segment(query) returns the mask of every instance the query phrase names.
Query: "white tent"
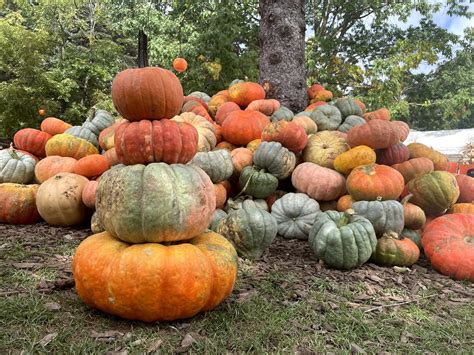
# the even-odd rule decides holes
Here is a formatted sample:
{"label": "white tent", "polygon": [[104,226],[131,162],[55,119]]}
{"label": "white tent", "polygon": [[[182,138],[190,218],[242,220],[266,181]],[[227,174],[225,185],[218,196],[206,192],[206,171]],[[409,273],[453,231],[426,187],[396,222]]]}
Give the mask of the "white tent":
{"label": "white tent", "polygon": [[468,129],[449,130],[431,131],[422,131],[410,130],[409,136],[404,143],[408,145],[410,143],[415,142],[424,144],[446,155],[450,161],[456,162],[460,160],[463,148],[469,143],[474,143],[474,128]]}

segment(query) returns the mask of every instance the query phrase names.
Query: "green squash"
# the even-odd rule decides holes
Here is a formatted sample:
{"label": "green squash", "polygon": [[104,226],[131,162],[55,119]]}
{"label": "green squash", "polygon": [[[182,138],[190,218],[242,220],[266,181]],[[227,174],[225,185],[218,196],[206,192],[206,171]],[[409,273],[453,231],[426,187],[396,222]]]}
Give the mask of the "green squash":
{"label": "green squash", "polygon": [[350,115],[345,118],[343,123],[338,127],[338,131],[346,133],[352,128],[358,126],[365,124],[367,122],[362,117],[355,115]]}
{"label": "green squash", "polygon": [[412,240],[400,236],[395,233],[387,233],[377,240],[377,245],[372,257],[374,262],[379,265],[388,266],[410,266],[418,261],[420,253],[418,246]]}
{"label": "green squash", "polygon": [[199,167],[192,165],[156,163],[152,163],[145,166],[140,164],[123,167],[115,167],[105,172],[100,179],[96,194],[96,208],[97,216],[104,224],[105,230],[115,237],[129,243],[161,242],[185,240],[190,239],[206,230],[210,223],[216,206],[216,199],[214,187],[208,175]]}
{"label": "green squash", "polygon": [[270,116],[270,120],[273,122],[283,120],[290,121],[293,119],[294,115],[292,111],[286,107],[284,106],[280,106],[280,108]]}
{"label": "green squash", "polygon": [[295,154],[286,148],[279,142],[271,142],[263,141],[258,147],[253,156],[253,162],[256,167],[267,170],[270,173],[279,179],[284,179],[290,176],[296,165],[296,158]]}
{"label": "green squash", "polygon": [[345,212],[329,211],[319,213],[316,217],[314,223],[309,235],[309,243],[317,258],[322,260],[329,266],[338,269],[347,270],[358,267],[367,262],[375,250],[377,242],[375,232],[372,225],[369,220],[361,216],[354,215],[352,209]]}
{"label": "green squash", "polygon": [[218,223],[217,232],[225,237],[232,242],[239,256],[252,260],[256,260],[260,259],[264,252],[270,245],[276,236],[277,232],[277,222],[271,214],[258,208],[245,206],[241,208],[230,213]]}
{"label": "green squash", "polygon": [[248,166],[243,169],[239,178],[239,183],[243,191],[247,194],[256,198],[265,198],[269,196],[275,192],[278,186],[278,179],[274,176],[263,169],[260,169],[254,166]]}
{"label": "green squash", "polygon": [[273,204],[271,213],[275,218],[278,224],[278,234],[287,239],[294,239],[307,240],[308,236],[317,214],[321,213],[319,205],[317,201],[302,193],[287,193]]}
{"label": "green squash", "polygon": [[31,182],[35,175],[36,160],[28,154],[17,151],[11,147],[8,149],[0,150],[0,183],[10,183],[27,184]]}
{"label": "green squash", "polygon": [[339,110],[343,118],[345,118],[349,116],[354,115],[362,117],[363,115],[362,109],[360,107],[353,99],[349,98],[340,98],[335,101],[334,106],[336,106]]}
{"label": "green squash", "polygon": [[190,163],[200,167],[202,169],[208,174],[212,182],[216,184],[222,181],[226,180],[232,176],[234,168],[231,155],[228,150],[224,149],[219,149],[219,150],[207,152],[198,152],[191,161]]}
{"label": "green squash", "polygon": [[366,218],[371,222],[374,228],[376,235],[379,236],[389,232],[401,233],[404,227],[404,211],[403,206],[400,202],[393,200],[382,201],[377,199],[376,201],[358,201],[352,203],[352,207],[357,214]]}
{"label": "green squash", "polygon": [[307,112],[309,117],[317,124],[318,132],[326,130],[337,130],[341,123],[342,119],[341,114],[336,106],[329,105],[322,105],[324,106],[319,106],[313,111]]}

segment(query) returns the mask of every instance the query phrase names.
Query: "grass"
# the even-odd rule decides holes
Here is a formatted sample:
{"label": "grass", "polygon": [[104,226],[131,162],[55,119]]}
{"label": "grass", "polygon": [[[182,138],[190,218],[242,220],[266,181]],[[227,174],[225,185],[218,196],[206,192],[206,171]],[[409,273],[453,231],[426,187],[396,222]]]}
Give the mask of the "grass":
{"label": "grass", "polygon": [[[429,287],[421,293],[420,301],[393,307],[384,307],[367,312],[368,308],[376,307],[377,295],[364,301],[356,300],[368,290],[363,281],[346,281],[326,279],[315,274],[303,282],[299,273],[293,270],[258,273],[254,264],[246,262],[241,266],[238,283],[233,294],[215,310],[184,321],[152,324],[126,321],[89,308],[81,302],[74,289],[44,293],[38,292],[38,283],[58,277],[58,272],[46,264],[34,270],[19,270],[11,267],[1,272],[0,286],[1,290],[13,290],[20,286],[27,291],[0,297],[0,353],[83,353],[92,354],[126,350],[130,353],[146,353],[151,344],[159,340],[163,341],[159,349],[162,353],[183,352],[220,354],[224,352],[325,352],[348,353],[362,349],[368,352],[422,353],[426,352],[447,353],[469,353],[473,347],[474,321],[474,302],[449,302],[437,296],[440,291]],[[34,254],[23,240],[9,246],[7,253],[2,254],[3,262],[28,262]],[[411,297],[410,290],[390,284],[382,292],[388,297]],[[59,242],[55,254],[71,255],[75,243]],[[97,339],[93,334],[116,330],[115,335],[105,339]],[[196,340],[188,348],[180,344],[187,333]],[[41,343],[45,335],[58,333],[46,346]],[[59,311],[47,306],[52,303],[59,304]],[[355,301],[367,307],[354,307]]]}

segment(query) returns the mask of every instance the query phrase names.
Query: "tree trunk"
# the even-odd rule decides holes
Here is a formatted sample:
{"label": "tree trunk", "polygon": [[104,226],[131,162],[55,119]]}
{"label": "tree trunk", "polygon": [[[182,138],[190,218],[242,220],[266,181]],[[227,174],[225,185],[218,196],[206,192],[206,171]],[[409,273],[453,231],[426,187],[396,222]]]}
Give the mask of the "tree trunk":
{"label": "tree trunk", "polygon": [[260,43],[260,82],[267,91],[267,97],[277,99],[285,106],[296,112],[302,111],[307,105],[307,98],[304,55],[305,51],[305,25],[304,10],[305,0],[259,0],[259,11],[261,16],[259,37]]}

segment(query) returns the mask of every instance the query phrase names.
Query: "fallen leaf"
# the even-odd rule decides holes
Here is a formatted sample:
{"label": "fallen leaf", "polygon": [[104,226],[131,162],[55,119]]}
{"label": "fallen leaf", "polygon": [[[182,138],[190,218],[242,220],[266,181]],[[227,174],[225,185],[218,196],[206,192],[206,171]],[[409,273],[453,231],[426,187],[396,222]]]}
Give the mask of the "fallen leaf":
{"label": "fallen leaf", "polygon": [[44,307],[49,310],[54,311],[60,310],[61,308],[61,307],[58,303],[54,302],[47,302],[49,303],[45,303]]}
{"label": "fallen leaf", "polygon": [[27,263],[13,263],[12,265],[16,268],[24,269],[28,269],[43,265],[42,263],[29,263],[25,262]]}
{"label": "fallen leaf", "polygon": [[406,273],[410,272],[410,269],[407,267],[405,267],[393,266],[393,270],[398,273]]}
{"label": "fallen leaf", "polygon": [[192,345],[192,344],[196,342],[196,341],[191,334],[187,333],[183,339],[181,343],[181,347],[186,348],[187,348]]}
{"label": "fallen leaf", "polygon": [[355,354],[356,353],[366,354],[366,353],[361,347],[354,343],[351,343],[351,353]]}
{"label": "fallen leaf", "polygon": [[46,346],[53,340],[57,337],[58,333],[54,332],[56,333],[52,333],[48,334],[43,338],[39,341],[39,345],[43,346],[44,347]]}
{"label": "fallen leaf", "polygon": [[236,301],[238,303],[243,303],[248,301],[256,295],[257,295],[257,290],[253,289],[252,290],[244,291],[245,292],[240,292]]}
{"label": "fallen leaf", "polygon": [[158,339],[151,343],[147,349],[147,353],[152,353],[158,350],[163,342],[161,339]]}
{"label": "fallen leaf", "polygon": [[123,333],[120,332],[115,330],[108,330],[110,331],[100,332],[92,331],[91,333],[91,337],[98,340],[107,340],[114,339],[119,336],[123,336]]}

